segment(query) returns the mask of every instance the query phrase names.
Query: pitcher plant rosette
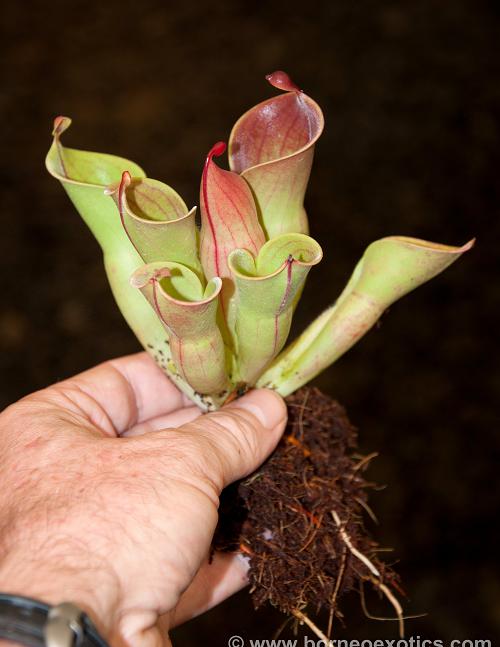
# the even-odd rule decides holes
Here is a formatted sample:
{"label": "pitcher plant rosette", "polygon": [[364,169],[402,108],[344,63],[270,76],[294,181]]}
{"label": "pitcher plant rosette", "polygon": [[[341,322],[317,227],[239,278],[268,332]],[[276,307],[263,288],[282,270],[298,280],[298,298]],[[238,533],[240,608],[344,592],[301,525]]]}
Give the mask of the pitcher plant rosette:
{"label": "pitcher plant rosette", "polygon": [[149,178],[137,164],[117,156],[66,148],[60,139],[72,122],[68,117],[55,118],[52,145],[45,160],[49,171],[61,184],[102,248],[106,272],[118,306],[142,345],[184,393],[205,410],[216,408],[252,386],[269,387],[286,396],[308,382],[356,343],[376,322],[391,304],[445,269],[474,245],[472,240],[459,248],[403,236],[384,237],[369,245],[337,300],[302,332],[292,344],[285,348],[294,312],[310,270],[321,261],[323,253],[319,244],[310,236],[304,200],[316,143],[324,127],[323,113],[317,103],[298,88],[284,72],[277,71],[265,78],[281,93],[251,108],[234,124],[227,147],[230,170],[225,170],[215,161],[226,152],[226,143],[216,143],[208,154],[201,177],[200,196],[201,230],[196,225],[196,207],[189,208],[171,186]]}

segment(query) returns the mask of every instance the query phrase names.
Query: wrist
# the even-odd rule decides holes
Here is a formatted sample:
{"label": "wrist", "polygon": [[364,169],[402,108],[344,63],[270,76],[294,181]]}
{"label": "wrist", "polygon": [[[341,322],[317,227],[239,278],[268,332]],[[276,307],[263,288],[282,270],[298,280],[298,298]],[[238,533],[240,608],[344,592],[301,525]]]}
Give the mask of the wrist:
{"label": "wrist", "polygon": [[68,540],[56,542],[52,541],[45,551],[39,551],[33,546],[27,551],[16,548],[5,554],[0,562],[0,591],[33,598],[52,606],[65,602],[72,602],[88,615],[101,635],[108,643],[112,643],[116,622],[118,603],[118,588],[114,577],[95,558],[91,558],[80,549],[81,556]]}

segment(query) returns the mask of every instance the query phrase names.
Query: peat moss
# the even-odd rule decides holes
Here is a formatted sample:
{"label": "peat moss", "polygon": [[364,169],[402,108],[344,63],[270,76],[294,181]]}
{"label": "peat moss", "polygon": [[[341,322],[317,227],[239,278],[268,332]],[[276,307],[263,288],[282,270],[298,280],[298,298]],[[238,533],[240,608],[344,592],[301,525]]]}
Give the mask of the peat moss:
{"label": "peat moss", "polygon": [[239,550],[248,555],[250,566],[250,593],[256,609],[268,602],[287,614],[296,615],[298,611],[316,614],[326,609],[331,618],[342,615],[338,604],[342,595],[353,589],[360,590],[365,581],[378,589],[398,587],[398,579],[393,569],[378,558],[378,544],[371,538],[364,527],[364,519],[370,512],[367,501],[367,490],[375,485],[365,480],[364,473],[370,458],[356,454],[357,432],[348,419],[342,406],[317,389],[305,388],[288,398],[289,418],[287,429],[276,451],[256,473],[227,489],[221,498],[220,521],[214,540],[214,548],[227,551]]}

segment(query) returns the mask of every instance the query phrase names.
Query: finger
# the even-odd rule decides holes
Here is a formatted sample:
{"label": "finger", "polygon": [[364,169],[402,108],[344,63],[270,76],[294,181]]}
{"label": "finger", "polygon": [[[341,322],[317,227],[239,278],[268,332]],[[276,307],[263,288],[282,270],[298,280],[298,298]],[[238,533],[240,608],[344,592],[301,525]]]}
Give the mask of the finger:
{"label": "finger", "polygon": [[139,353],[106,362],[65,381],[59,383],[52,388],[61,392],[74,403],[94,422],[108,433],[111,431],[120,434],[138,423],[167,414],[191,403],[156,365],[146,353]]}
{"label": "finger", "polygon": [[[152,615],[149,622],[145,622],[144,615],[131,613],[122,617],[120,628],[121,634],[126,638],[126,643],[132,647],[159,647],[162,643],[165,647],[171,644],[168,637],[169,630],[198,615],[212,608],[248,584],[247,574],[248,570],[248,563],[245,557],[236,553],[215,553],[210,564],[207,558],[198,571],[191,583],[182,596],[177,606],[174,610],[156,618]],[[158,642],[160,638],[165,642]]]}
{"label": "finger", "polygon": [[249,565],[245,557],[236,553],[215,553],[211,563],[207,561],[203,564],[190,585],[182,596],[178,605],[170,617],[170,628],[177,626],[209,610],[240,590],[248,584],[247,576]]}
{"label": "finger", "polygon": [[122,437],[128,437],[139,436],[151,432],[157,431],[168,428],[175,428],[190,422],[202,415],[202,411],[195,405],[190,407],[185,407],[171,413],[161,416],[139,423],[121,434]]}
{"label": "finger", "polygon": [[275,392],[265,388],[252,391],[218,411],[201,416],[194,421],[179,428],[181,432],[191,433],[193,437],[200,445],[200,453],[207,464],[212,476],[221,489],[230,483],[249,474],[259,467],[275,448],[285,428],[287,416],[287,412],[284,400]]}

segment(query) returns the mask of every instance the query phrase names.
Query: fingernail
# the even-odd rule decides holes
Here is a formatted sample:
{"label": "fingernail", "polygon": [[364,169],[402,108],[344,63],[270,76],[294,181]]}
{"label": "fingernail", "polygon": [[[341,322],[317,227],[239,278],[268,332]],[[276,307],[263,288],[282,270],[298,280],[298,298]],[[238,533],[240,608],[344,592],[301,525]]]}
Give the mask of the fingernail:
{"label": "fingernail", "polygon": [[256,389],[249,392],[228,406],[246,410],[253,414],[263,426],[271,430],[275,429],[279,425],[283,425],[287,417],[286,405],[280,395],[273,391],[268,389]]}

